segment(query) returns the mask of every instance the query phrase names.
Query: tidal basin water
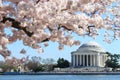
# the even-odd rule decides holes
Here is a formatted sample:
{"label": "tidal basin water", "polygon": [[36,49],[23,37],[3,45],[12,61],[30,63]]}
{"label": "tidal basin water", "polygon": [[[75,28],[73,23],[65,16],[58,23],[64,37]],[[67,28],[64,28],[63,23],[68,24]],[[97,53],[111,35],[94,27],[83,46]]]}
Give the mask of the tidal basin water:
{"label": "tidal basin water", "polygon": [[0,80],[120,80],[120,75],[0,75]]}

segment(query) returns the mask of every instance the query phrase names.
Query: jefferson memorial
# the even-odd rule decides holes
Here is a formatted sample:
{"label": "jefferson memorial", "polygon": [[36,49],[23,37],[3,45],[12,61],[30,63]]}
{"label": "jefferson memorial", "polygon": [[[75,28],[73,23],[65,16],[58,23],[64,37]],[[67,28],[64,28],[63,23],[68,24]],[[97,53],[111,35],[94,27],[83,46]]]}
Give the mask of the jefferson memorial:
{"label": "jefferson memorial", "polygon": [[88,42],[82,45],[75,51],[71,53],[71,57],[72,57],[71,61],[72,63],[72,67],[76,68],[83,67],[105,67],[105,61],[107,60],[107,56],[106,52],[98,43],[91,41],[89,42]]}

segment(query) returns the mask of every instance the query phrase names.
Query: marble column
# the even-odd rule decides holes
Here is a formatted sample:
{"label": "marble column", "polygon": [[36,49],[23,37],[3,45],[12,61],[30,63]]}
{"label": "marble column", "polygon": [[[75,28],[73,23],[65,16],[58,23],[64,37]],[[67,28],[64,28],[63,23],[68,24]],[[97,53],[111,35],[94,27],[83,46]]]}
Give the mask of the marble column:
{"label": "marble column", "polygon": [[93,59],[91,54],[90,56],[90,66],[93,66],[92,58]]}
{"label": "marble column", "polygon": [[78,55],[76,55],[76,66],[78,66]]}
{"label": "marble column", "polygon": [[100,66],[100,54],[98,52],[97,59],[97,66]]}
{"label": "marble column", "polygon": [[106,62],[105,56],[104,54],[104,64],[103,64],[105,67],[105,60]]}
{"label": "marble column", "polygon": [[78,56],[78,67],[79,65],[79,54]]}
{"label": "marble column", "polygon": [[73,65],[75,68],[75,55],[73,55]]}
{"label": "marble column", "polygon": [[71,57],[71,64],[73,67],[73,55],[71,55],[72,59]]}
{"label": "marble column", "polygon": [[81,60],[82,62],[81,57],[81,55],[79,55],[80,57],[80,63],[79,63],[81,67]]}
{"label": "marble column", "polygon": [[81,63],[83,67],[83,55],[81,55]]}
{"label": "marble column", "polygon": [[95,57],[95,55],[93,55],[93,63],[94,61],[93,65],[96,66],[95,60],[96,62]]}
{"label": "marble column", "polygon": [[87,67],[88,65],[88,55],[86,55],[87,60],[86,58]]}
{"label": "marble column", "polygon": [[85,55],[83,55],[83,66],[85,66]]}
{"label": "marble column", "polygon": [[104,65],[104,55],[102,55],[102,65]]}
{"label": "marble column", "polygon": [[74,55],[74,66],[76,66],[76,55]]}
{"label": "marble column", "polygon": [[76,65],[74,66],[77,66],[77,54],[75,58]]}
{"label": "marble column", "polygon": [[71,56],[72,58],[71,63],[72,61],[72,67],[73,65],[73,55]]}

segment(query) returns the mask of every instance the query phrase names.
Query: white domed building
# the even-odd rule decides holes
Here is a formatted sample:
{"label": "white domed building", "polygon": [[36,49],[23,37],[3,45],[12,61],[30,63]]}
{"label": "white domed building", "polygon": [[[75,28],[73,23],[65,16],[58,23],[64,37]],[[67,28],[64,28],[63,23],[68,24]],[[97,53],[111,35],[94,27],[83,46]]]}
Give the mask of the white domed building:
{"label": "white domed building", "polygon": [[71,58],[72,67],[79,67],[77,68],[82,67],[105,67],[105,61],[107,60],[107,56],[106,51],[97,43],[92,41],[87,43],[86,43],[81,46],[77,49],[78,50],[71,53],[72,60]]}

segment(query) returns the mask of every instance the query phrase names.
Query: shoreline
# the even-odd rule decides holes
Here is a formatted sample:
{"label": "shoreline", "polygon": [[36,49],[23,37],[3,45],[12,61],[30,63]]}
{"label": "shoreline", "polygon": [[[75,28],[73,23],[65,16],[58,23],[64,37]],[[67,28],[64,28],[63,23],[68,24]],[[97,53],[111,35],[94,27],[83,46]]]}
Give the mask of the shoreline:
{"label": "shoreline", "polygon": [[33,72],[6,72],[0,75],[120,75],[120,72],[35,72],[37,73]]}

